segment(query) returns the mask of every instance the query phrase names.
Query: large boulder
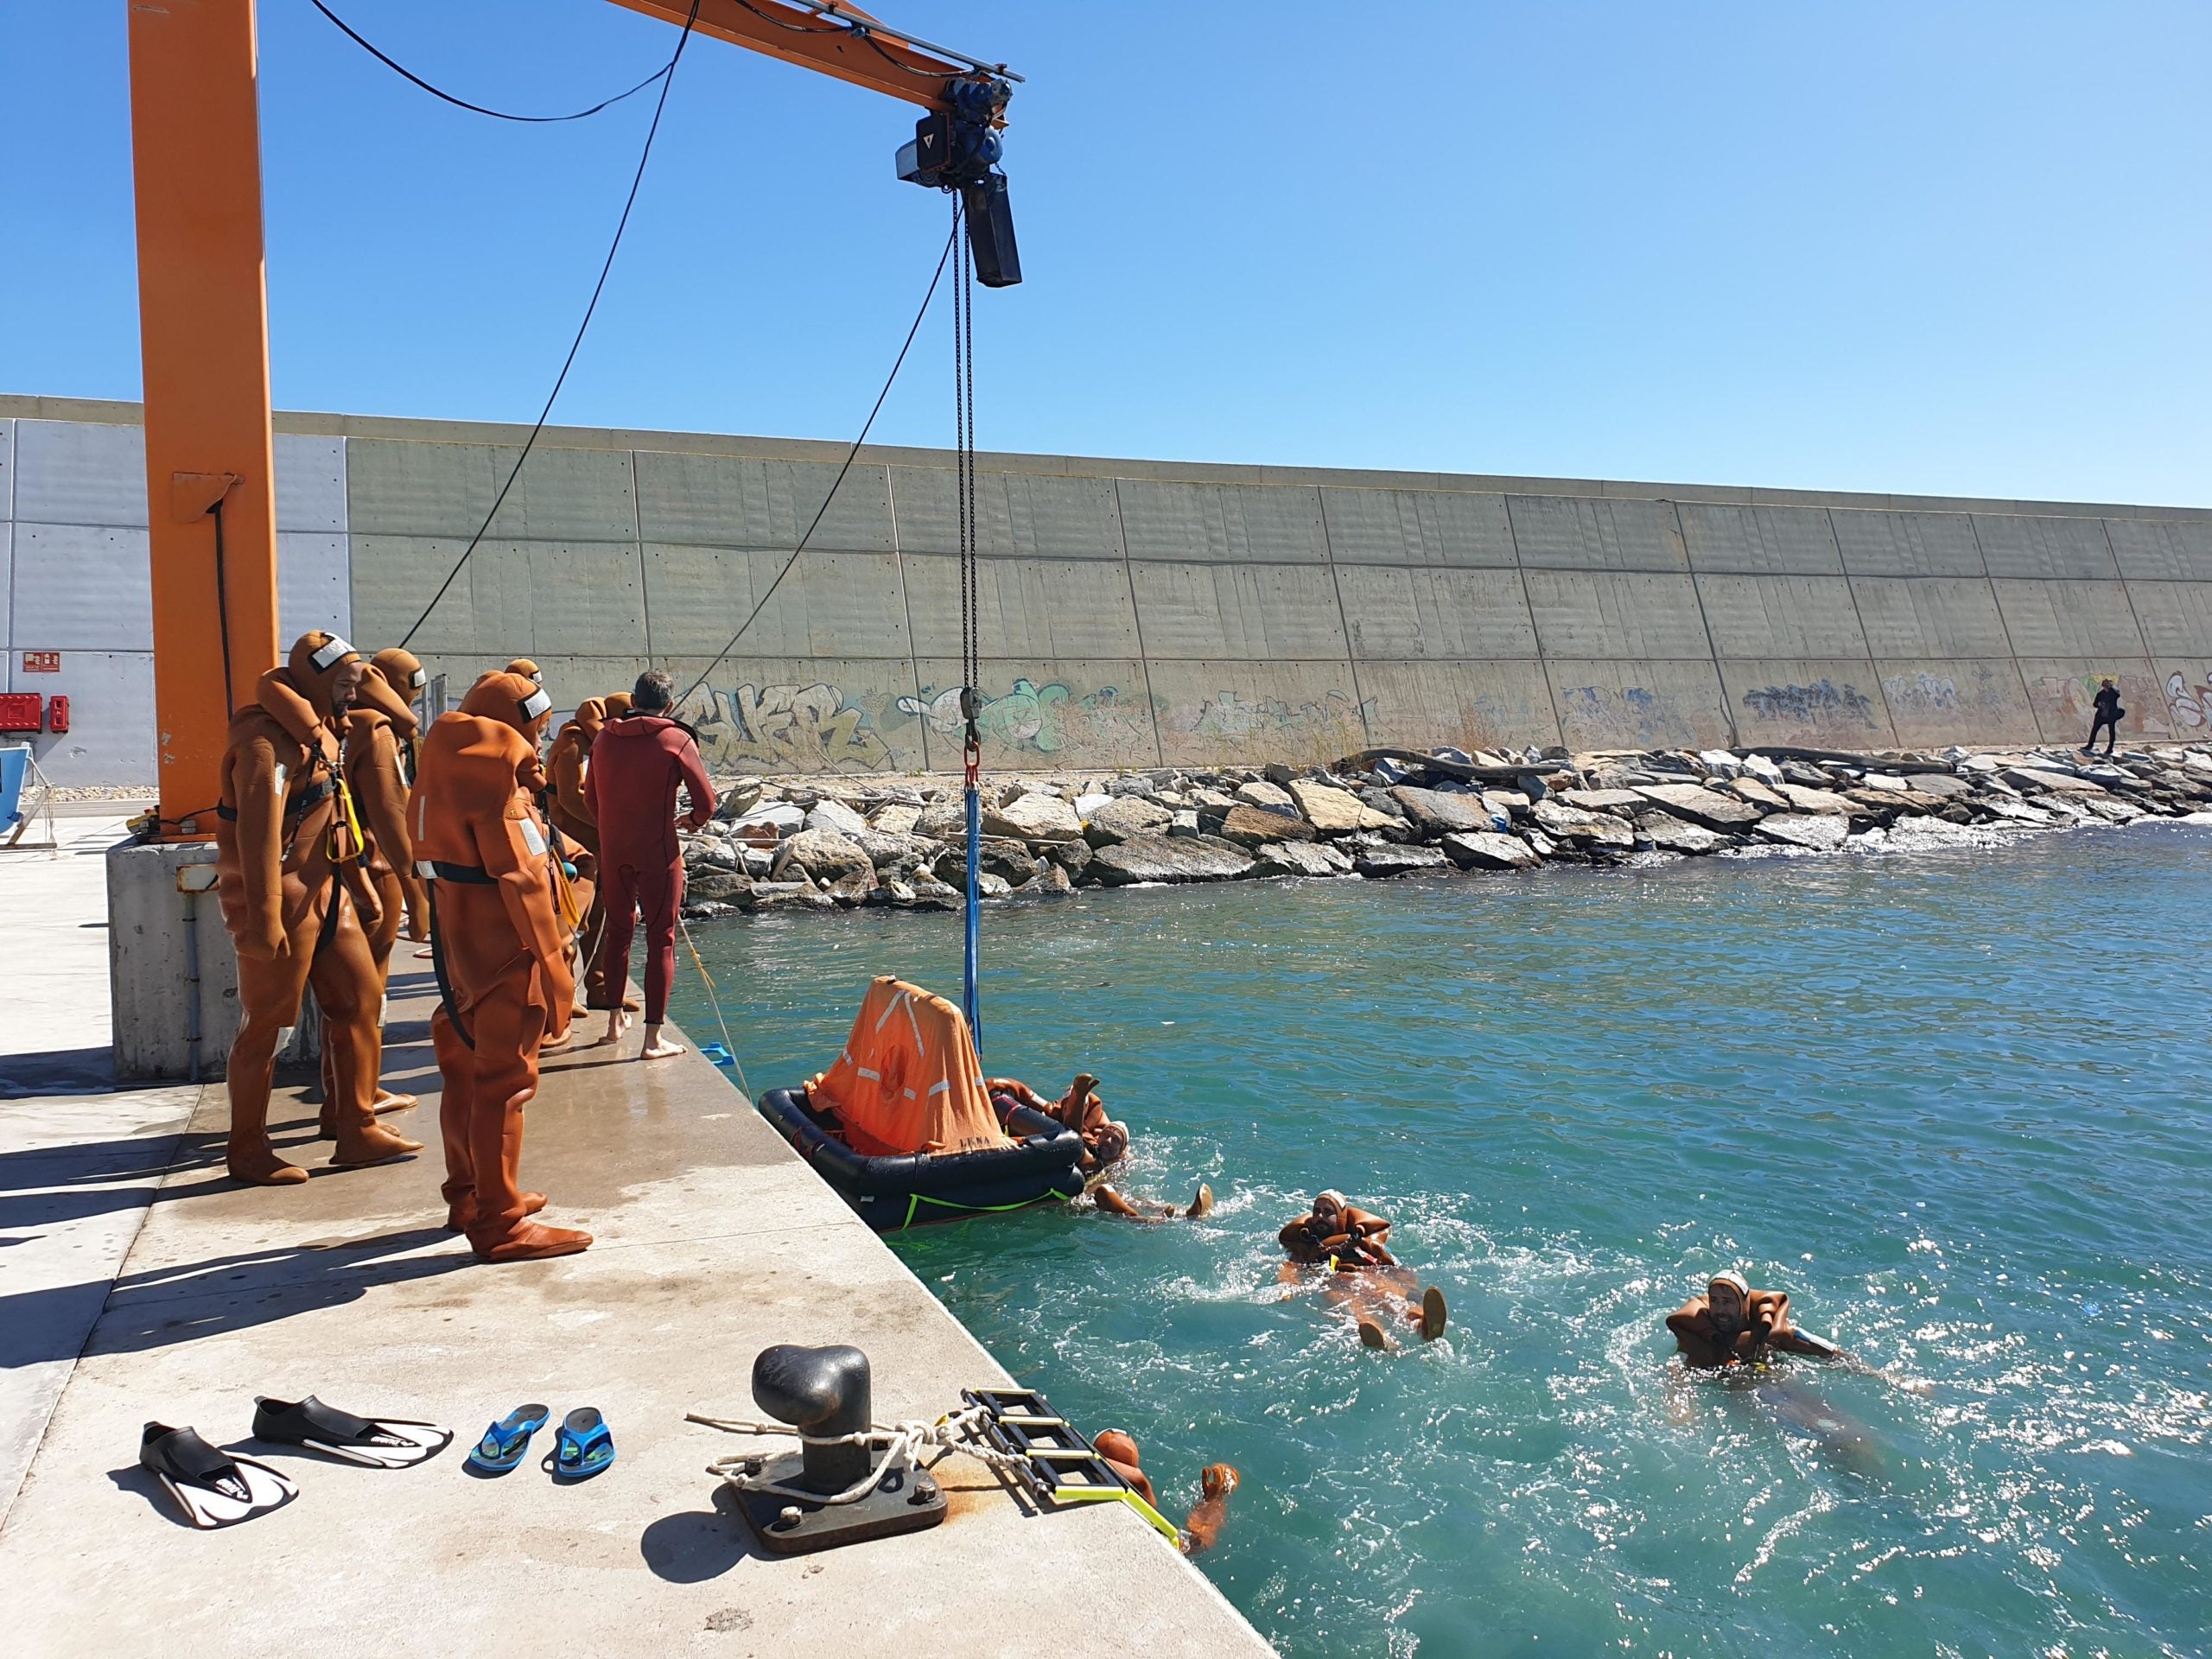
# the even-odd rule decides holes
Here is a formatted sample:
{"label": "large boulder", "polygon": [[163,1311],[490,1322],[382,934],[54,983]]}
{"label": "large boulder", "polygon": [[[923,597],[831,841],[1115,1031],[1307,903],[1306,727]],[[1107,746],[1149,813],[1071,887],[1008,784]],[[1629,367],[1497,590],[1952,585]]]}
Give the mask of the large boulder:
{"label": "large boulder", "polygon": [[1182,882],[1234,879],[1249,873],[1255,862],[1249,854],[1233,845],[1199,835],[1173,837],[1148,830],[1096,849],[1091,868],[1102,882],[1114,887],[1142,882]]}
{"label": "large boulder", "polygon": [[870,828],[887,833],[906,834],[912,832],[925,809],[918,804],[894,802],[880,807],[868,820]]}
{"label": "large boulder", "polygon": [[1643,798],[1630,788],[1592,788],[1588,789],[1568,789],[1559,791],[1556,799],[1569,806],[1587,811],[1618,813],[1637,809],[1644,804]]}
{"label": "large boulder", "polygon": [[1354,855],[1354,866],[1362,875],[1372,878],[1385,878],[1452,868],[1452,861],[1438,848],[1414,844],[1399,844],[1379,841],[1358,846]]}
{"label": "large boulder", "polygon": [[997,809],[986,810],[983,815],[984,833],[1033,842],[1080,839],[1085,831],[1071,804],[1055,794],[1033,791]]}
{"label": "large boulder", "polygon": [[1537,826],[1553,838],[1579,844],[1625,849],[1632,847],[1636,837],[1629,823],[1608,813],[1596,812],[1567,804],[1562,798],[1548,798],[1534,803],[1531,817]]}
{"label": "large boulder", "polygon": [[769,836],[786,837],[804,828],[806,814],[804,810],[790,803],[779,801],[765,804],[729,821],[729,833],[766,839]]}
{"label": "large boulder", "polygon": [[1764,815],[1759,809],[1739,798],[1697,785],[1686,784],[1638,786],[1637,793],[1675,816],[1717,833],[1743,833]]}
{"label": "large boulder", "polygon": [[1728,780],[1722,787],[1726,791],[1766,812],[1788,811],[1790,803],[1773,788],[1760,779],[1747,775]]}
{"label": "large boulder", "polygon": [[1784,783],[1777,786],[1777,791],[1786,801],[1789,809],[1800,813],[1814,813],[1849,817],[1856,809],[1855,804],[1844,795],[1827,789]]}
{"label": "large boulder", "polygon": [[1256,860],[1249,874],[1255,877],[1286,876],[1331,877],[1351,873],[1353,861],[1337,848],[1313,840],[1293,842],[1279,842],[1262,845],[1256,849]]}
{"label": "large boulder", "polygon": [[1833,852],[1841,849],[1849,834],[1848,820],[1832,814],[1803,814],[1783,812],[1768,815],[1756,827],[1756,834],[1769,841],[1811,851]]}
{"label": "large boulder", "polygon": [[1949,772],[1911,773],[1910,779],[1912,788],[1922,793],[1949,798],[1964,797],[1973,792],[1974,785],[1968,780]]}
{"label": "large boulder", "polygon": [[2026,767],[2008,767],[2001,774],[2005,780],[2024,791],[2057,794],[2063,793],[2104,794],[2103,786],[2088,779],[2065,773]]}
{"label": "large boulder", "polygon": [[871,887],[874,884],[874,871],[868,856],[853,839],[833,830],[810,828],[799,830],[784,842],[772,872],[777,880],[788,880],[796,868],[817,884],[828,885],[849,874],[865,874]]}
{"label": "large boulder", "polygon": [[887,883],[894,880],[910,883],[916,872],[930,867],[943,849],[943,844],[917,836],[870,828],[861,830],[849,839],[868,857],[880,880]]}
{"label": "large boulder", "polygon": [[1065,872],[1072,878],[1081,878],[1096,855],[1086,840],[1077,839],[1042,843],[1038,849],[1044,858]]}
{"label": "large boulder", "polygon": [[1535,868],[1542,861],[1532,848],[1516,836],[1494,832],[1471,832],[1446,835],[1440,846],[1452,861],[1464,868],[1503,870]]}
{"label": "large boulder", "polygon": [[[1316,839],[1316,829],[1302,818],[1288,816],[1281,812],[1240,803],[1226,810],[1216,832],[1243,847],[1256,849],[1269,842],[1286,841],[1308,842]],[[1201,815],[1201,822],[1206,822],[1206,815]]]}
{"label": "large boulder", "polygon": [[1287,786],[1287,791],[1303,817],[1324,836],[1348,835],[1395,822],[1365,804],[1353,792],[1311,779],[1295,779]]}
{"label": "large boulder", "polygon": [[1437,791],[1402,785],[1388,791],[1408,822],[1430,839],[1446,834],[1495,831],[1497,827],[1491,814],[1478,795]]}
{"label": "large boulder", "polygon": [[1281,785],[1263,779],[1241,784],[1233,791],[1234,798],[1249,805],[1284,813],[1296,813],[1298,810],[1290,793]]}
{"label": "large boulder", "polygon": [[1733,837],[1724,836],[1658,810],[1648,810],[1638,821],[1639,833],[1661,850],[1688,855],[1707,855],[1733,843]]}
{"label": "large boulder", "polygon": [[761,800],[765,787],[763,780],[757,777],[738,777],[717,781],[715,786],[717,798],[715,817],[726,822],[740,817],[753,809]]}
{"label": "large boulder", "polygon": [[1082,834],[1094,849],[1112,845],[1140,835],[1166,832],[1173,816],[1168,810],[1137,796],[1125,793],[1092,814],[1083,826]]}
{"label": "large boulder", "polygon": [[829,831],[849,838],[869,827],[864,816],[845,802],[831,798],[824,798],[807,813],[804,825],[807,830]]}
{"label": "large boulder", "polygon": [[925,808],[911,827],[911,832],[932,841],[965,842],[966,823],[964,804],[957,800],[934,804]]}
{"label": "large boulder", "polygon": [[750,896],[753,885],[750,880],[738,873],[719,869],[704,869],[687,874],[684,890],[685,903],[688,906],[712,902],[727,903],[740,902]]}

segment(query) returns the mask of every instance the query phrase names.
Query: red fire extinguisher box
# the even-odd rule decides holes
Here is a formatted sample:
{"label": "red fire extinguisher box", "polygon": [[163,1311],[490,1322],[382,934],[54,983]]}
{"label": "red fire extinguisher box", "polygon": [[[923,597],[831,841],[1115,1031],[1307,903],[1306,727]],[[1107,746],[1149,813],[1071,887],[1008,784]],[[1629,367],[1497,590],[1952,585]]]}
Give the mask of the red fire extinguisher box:
{"label": "red fire extinguisher box", "polygon": [[36,733],[41,729],[42,698],[36,693],[0,693],[0,733]]}
{"label": "red fire extinguisher box", "polygon": [[69,732],[70,699],[67,695],[56,695],[48,699],[48,729],[57,735]]}

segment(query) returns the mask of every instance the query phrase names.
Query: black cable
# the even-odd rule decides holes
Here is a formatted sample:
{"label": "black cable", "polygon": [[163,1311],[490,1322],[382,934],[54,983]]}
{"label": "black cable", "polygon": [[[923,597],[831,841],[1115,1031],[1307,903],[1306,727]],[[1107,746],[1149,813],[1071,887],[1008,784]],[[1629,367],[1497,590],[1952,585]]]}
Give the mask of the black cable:
{"label": "black cable", "polygon": [[918,313],[876,400],[822,503],[792,553],[742,624],[695,682],[676,701],[675,707],[682,707],[706,684],[715,670],[725,661],[797,563],[853,464],[892,388],[928,312],[958,237],[957,220],[953,236],[949,238]]}
{"label": "black cable", "polygon": [[473,112],[512,122],[532,124],[555,124],[582,119],[593,116],[633,95],[671,73],[673,60],[632,87],[582,111],[569,114],[545,116],[522,115],[491,109],[450,94],[406,68],[359,33],[321,0],[308,0],[330,22],[370,54],[415,86],[448,103]]}
{"label": "black cable", "polygon": [[230,620],[227,612],[224,497],[219,495],[208,509],[214,521],[214,558],[220,642],[223,661],[226,715],[235,715]]}
{"label": "black cable", "polygon": [[602,293],[639,190],[673,81],[673,74],[696,25],[701,0],[693,0],[683,30],[662,78],[660,92],[629,193],[590,300],[556,380],[515,463],[480,530],[399,644],[401,649],[408,645],[486,536],[541,434],[578,353]]}

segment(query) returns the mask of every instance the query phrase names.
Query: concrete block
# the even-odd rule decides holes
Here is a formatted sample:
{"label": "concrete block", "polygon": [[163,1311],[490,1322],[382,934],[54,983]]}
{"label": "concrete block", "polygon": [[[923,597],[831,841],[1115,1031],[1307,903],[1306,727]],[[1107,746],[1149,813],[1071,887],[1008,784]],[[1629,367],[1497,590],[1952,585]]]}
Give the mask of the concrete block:
{"label": "concrete block", "polygon": [[340,535],[348,528],[345,439],[281,433],[274,435],[274,486],[277,530]]}
{"label": "concrete block", "polygon": [[1694,578],[1714,651],[1723,658],[1866,658],[1867,647],[1847,581],[1840,575],[1700,575]]}
{"label": "concrete block", "polygon": [[2095,579],[2116,577],[2120,573],[2101,518],[1975,513],[1974,522],[1987,572],[1993,578]]}
{"label": "concrete block", "polygon": [[1536,637],[1520,571],[1510,569],[1446,569],[1339,564],[1335,575],[1354,655],[1360,658],[1529,658],[1536,655]]}
{"label": "concrete block", "polygon": [[[1117,561],[984,558],[977,563],[978,616],[982,655],[1014,661],[1086,658],[1110,659],[1135,658],[1140,653],[1140,639],[1128,566]],[[918,656],[957,658],[960,653],[959,569],[956,558],[906,554],[902,556],[906,607]]]}
{"label": "concrete block", "polygon": [[14,516],[14,488],[15,470],[14,458],[16,419],[0,417],[0,523],[10,522]]}
{"label": "concrete block", "polygon": [[1368,730],[1348,663],[1153,660],[1148,670],[1164,765],[1224,763],[1248,759],[1271,760],[1294,765],[1327,762],[1369,746]]}
{"label": "concrete block", "polygon": [[1130,566],[1137,616],[1147,656],[1151,659],[1341,660],[1348,654],[1334,574],[1325,565],[1136,563]]}
{"label": "concrete block", "polygon": [[895,546],[887,475],[881,465],[855,464],[837,485],[837,465],[638,449],[633,457],[642,538],[647,541],[781,550],[786,555],[797,549],[819,510],[821,519],[806,544],[809,550],[891,552]]}
{"label": "concrete block", "polygon": [[1907,747],[2028,743],[2042,741],[2017,667],[2011,659],[1887,661],[1875,663],[1892,726],[1899,743]]}
{"label": "concrete block", "polygon": [[1861,658],[1724,660],[1718,665],[1741,744],[1767,743],[1851,749],[1895,747],[1896,739],[1872,662]]}
{"label": "concrete block", "polygon": [[791,556],[787,550],[737,550],[649,543],[644,550],[647,594],[652,624],[651,651],[656,656],[711,654],[722,650],[765,598],[766,602],[737,643],[736,652],[752,657],[907,659],[911,655],[906,599],[899,557],[891,553],[809,551],[777,582]]}
{"label": "concrete block", "polygon": [[1320,491],[1330,556],[1338,563],[1509,568],[1517,564],[1510,520],[1503,495],[1465,492],[1328,488]]}
{"label": "concrete block", "polygon": [[[350,543],[346,534],[281,530],[277,532],[279,622],[279,646],[285,646],[309,629],[325,629],[353,639]],[[380,645],[363,642],[363,650],[373,652]]]}
{"label": "concrete block", "polygon": [[[684,704],[710,769],[718,773],[831,772],[851,774],[919,770],[926,766],[920,720],[900,704],[918,692],[911,661],[882,659],[838,660],[811,657],[774,658],[734,656],[713,670],[707,688]],[[671,673],[680,693],[708,669],[708,657],[661,657],[655,665]]]}
{"label": "concrete block", "polygon": [[[468,546],[468,534],[437,537],[368,533],[356,527],[349,537],[353,633],[346,637],[376,646],[397,643],[414,625]],[[474,565],[485,551],[480,551],[442,595],[415,635],[410,648],[420,658],[441,654],[465,657],[475,665],[468,677],[483,670],[478,637]],[[500,633],[500,612],[495,605],[486,613],[486,635]],[[500,662],[517,653],[509,650]]]}
{"label": "concrete block", "polygon": [[2128,592],[2147,647],[2153,657],[2195,658],[2212,652],[2212,582],[2139,581],[2128,583]]}
{"label": "concrete block", "polygon": [[63,650],[59,673],[16,676],[15,689],[71,698],[71,731],[65,734],[41,733],[30,737],[36,761],[52,783],[64,786],[152,784],[157,774],[153,669],[151,651],[116,652]]}
{"label": "concrete block", "polygon": [[1575,658],[1711,658],[1711,648],[1693,581],[1688,575],[1620,574],[1529,569],[1523,575],[1535,629],[1546,656]]}
{"label": "concrete block", "polygon": [[2063,658],[2022,658],[2018,664],[2043,741],[2078,746],[2090,731],[2094,698],[2103,676],[2114,677],[2126,713],[2120,724],[2120,742],[2168,741],[2190,734],[2179,731],[2163,684],[2146,658],[2098,657]]}
{"label": "concrete block", "polygon": [[1695,749],[1734,743],[1717,666],[1708,658],[1700,661],[1554,660],[1546,664],[1566,745],[1576,750],[1665,747]]}
{"label": "concrete block", "polygon": [[1972,520],[1965,514],[1832,509],[1828,516],[1847,571],[1853,575],[1911,576],[1981,576],[1986,572]]}
{"label": "concrete block", "polygon": [[1541,661],[1361,661],[1357,666],[1374,745],[1425,749],[1445,744],[1465,749],[1554,746],[1562,741]]}
{"label": "concrete block", "polygon": [[79,524],[17,521],[15,532],[12,628],[16,649],[57,649],[66,651],[132,651],[150,647],[152,623],[149,539],[145,529]]}
{"label": "concrete block", "polygon": [[1507,498],[1519,559],[1523,567],[1621,571],[1687,571],[1689,563],[1672,504],[1659,501],[1554,496],[1516,495]]}
{"label": "concrete block", "polygon": [[[495,528],[535,541],[636,543],[639,539],[639,514],[631,454],[627,450],[552,447],[542,442],[531,450]],[[499,449],[494,455],[495,476],[503,482],[519,453],[518,448]]]}
{"label": "concrete block", "polygon": [[118,1082],[169,1079],[208,1080],[224,1076],[228,1049],[239,1025],[235,954],[213,885],[189,893],[179,891],[180,875],[195,888],[210,882],[217,850],[211,842],[121,846],[108,850],[106,860],[114,1073]]}
{"label": "concrete block", "polygon": [[1852,593],[1871,655],[1876,658],[1986,658],[2010,655],[2011,645],[1993,590],[1985,578],[1905,578],[1853,576]]}
{"label": "concrete block", "polygon": [[1826,512],[1821,509],[1681,502],[1678,509],[1689,563],[1694,570],[1732,574],[1841,575],[1842,557]]}
{"label": "concrete block", "polygon": [[1116,480],[1117,502],[1128,557],[1142,560],[1322,563],[1329,556],[1319,491],[1311,487],[1211,485],[1124,478]]}
{"label": "concrete block", "polygon": [[[979,468],[976,482],[980,528],[976,545],[983,556],[1121,560],[1124,556],[1115,484],[1111,479],[988,472]],[[958,526],[954,474],[949,468],[892,467],[889,489],[896,518],[899,548],[904,552],[957,554]]]}
{"label": "concrete block", "polygon": [[[481,529],[505,473],[495,468],[499,450],[490,444],[353,438],[346,441],[347,527],[357,535],[468,539]],[[493,530],[511,533],[520,528],[519,505],[511,494]]]}
{"label": "concrete block", "polygon": [[15,518],[53,524],[143,529],[148,524],[143,435],[138,424],[112,425],[78,422],[24,419],[16,422],[15,446]]}
{"label": "concrete block", "polygon": [[[1162,763],[1144,664],[1137,660],[1044,658],[987,660],[979,666],[979,690],[983,698],[979,720],[986,769],[1028,770],[1153,766]],[[929,767],[940,772],[957,771],[962,764],[963,721],[957,707],[962,670],[958,659],[924,658],[914,664],[918,690],[899,701],[898,711],[920,722]]]}
{"label": "concrete block", "polygon": [[2129,580],[2163,580],[2212,582],[2212,519],[2175,520],[2109,518],[2102,521],[2121,575]]}
{"label": "concrete block", "polygon": [[2147,654],[2126,589],[2119,581],[1993,580],[1992,586],[2004,618],[2012,650],[2022,658],[2111,655],[2142,657]]}

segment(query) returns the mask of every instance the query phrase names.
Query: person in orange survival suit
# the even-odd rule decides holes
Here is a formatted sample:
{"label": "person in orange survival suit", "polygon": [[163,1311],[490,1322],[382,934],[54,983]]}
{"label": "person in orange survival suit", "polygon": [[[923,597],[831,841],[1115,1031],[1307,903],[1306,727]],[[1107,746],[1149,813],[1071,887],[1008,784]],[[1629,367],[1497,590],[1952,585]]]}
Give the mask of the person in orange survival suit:
{"label": "person in orange survival suit", "polygon": [[642,906],[647,931],[642,1058],[664,1058],[683,1052],[662,1034],[674,969],[675,935],[683,889],[683,855],[676,833],[675,798],[680,783],[690,802],[683,826],[696,831],[712,819],[717,800],[690,728],[672,717],[673,683],[665,672],[648,670],[633,685],[632,713],[607,721],[594,742],[587,779],[588,801],[599,833],[601,892],[606,914],[601,954],[605,965],[607,1024],[601,1043],[618,1041],[626,1020],[621,1007],[635,914]]}
{"label": "person in orange survival suit", "polygon": [[1742,1274],[1730,1270],[1713,1274],[1704,1295],[1693,1297],[1665,1321],[1689,1368],[1716,1369],[1758,1361],[1769,1349],[1825,1360],[1841,1357],[1841,1351],[1828,1341],[1797,1330],[1791,1318],[1788,1292],[1752,1289]]}
{"label": "person in orange survival suit", "polygon": [[588,698],[579,705],[571,721],[564,723],[555,738],[546,765],[550,785],[547,816],[570,847],[579,873],[575,886],[583,912],[572,957],[585,995],[583,1008],[599,1007],[603,988],[603,970],[597,958],[605,912],[597,890],[598,832],[584,786],[590,751],[607,716],[604,699]]}
{"label": "person in orange survival suit", "polygon": [[524,1108],[536,1093],[540,1044],[574,994],[552,888],[548,837],[527,785],[550,708],[547,694],[520,675],[496,674],[479,679],[457,710],[436,720],[425,739],[408,813],[419,868],[431,880],[434,952],[442,996],[431,1029],[443,1087],[440,1119],[448,1167],[448,1229],[464,1232],[480,1259],[499,1262],[537,1259],[581,1252],[593,1242],[589,1234],[530,1222],[545,1199],[518,1186]]}
{"label": "person in orange survival suit", "polygon": [[283,1029],[297,1023],[304,989],[312,984],[321,1013],[329,1071],[335,1166],[359,1166],[420,1150],[421,1145],[376,1123],[373,1108],[381,1063],[380,986],[366,931],[381,921],[381,903],[361,868],[361,851],[335,775],[339,752],[334,724],[350,707],[366,669],[346,640],[318,630],[295,642],[285,666],[264,675],[254,702],[233,715],[220,770],[216,841],[219,897],[236,949],[242,1022],[227,1063],[232,1114],[226,1161],[232,1177],[262,1185],[302,1182],[308,1173],[276,1156],[267,1134],[267,1118],[275,1054]]}
{"label": "person in orange survival suit", "polygon": [[518,658],[508,664],[503,671],[508,674],[518,675],[530,680],[536,685],[543,687],[543,671],[533,660],[524,658]]}

